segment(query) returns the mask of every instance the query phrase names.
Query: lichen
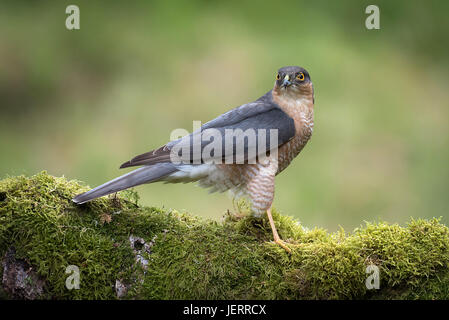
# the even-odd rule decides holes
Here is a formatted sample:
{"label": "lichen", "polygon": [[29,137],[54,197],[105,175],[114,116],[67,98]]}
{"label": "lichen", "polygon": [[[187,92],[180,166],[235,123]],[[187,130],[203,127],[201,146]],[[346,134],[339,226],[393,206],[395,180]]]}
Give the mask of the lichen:
{"label": "lichen", "polygon": [[[289,254],[272,242],[270,226],[266,219],[226,214],[222,222],[202,219],[186,213],[138,205],[138,194],[132,191],[123,192],[116,196],[101,198],[80,206],[70,201],[73,196],[89,188],[76,181],[67,181],[64,177],[58,178],[43,172],[31,177],[11,177],[0,181],[0,258],[9,248],[14,247],[18,258],[27,261],[46,282],[45,298],[60,299],[117,299],[116,284],[123,286],[120,296],[129,299],[449,299],[449,230],[436,219],[428,220],[416,219],[404,227],[384,222],[368,223],[350,233],[341,230],[332,234],[318,228],[309,231],[292,218],[273,210],[273,215],[281,237],[289,243],[293,253]],[[368,276],[365,269],[369,265],[378,266],[380,276],[380,289],[368,290],[365,283]],[[66,286],[66,267],[76,265],[80,271],[80,288],[69,290]],[[145,250],[133,247],[130,242],[131,237],[145,244]],[[0,286],[1,297],[8,296]]]}

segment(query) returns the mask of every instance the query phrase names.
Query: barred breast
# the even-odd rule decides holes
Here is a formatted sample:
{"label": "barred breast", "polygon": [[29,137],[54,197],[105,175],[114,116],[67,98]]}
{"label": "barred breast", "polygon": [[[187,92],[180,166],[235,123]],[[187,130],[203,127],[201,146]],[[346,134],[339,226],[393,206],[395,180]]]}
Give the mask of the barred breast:
{"label": "barred breast", "polygon": [[298,119],[295,124],[298,126],[297,132],[294,138],[285,144],[280,147],[278,153],[279,165],[277,170],[276,175],[285,169],[291,162],[301,151],[305,146],[312,136],[314,123],[313,116],[313,110],[309,111],[310,110],[303,109],[298,112],[298,115],[295,120]]}
{"label": "barred breast", "polygon": [[294,120],[296,133],[294,138],[279,148],[278,153],[279,164],[276,174],[278,174],[285,169],[304,147],[311,137],[313,131],[314,121],[313,113],[314,101],[313,86],[310,82],[310,84],[293,89],[289,91],[273,90],[273,101],[279,105],[284,112],[285,112]]}

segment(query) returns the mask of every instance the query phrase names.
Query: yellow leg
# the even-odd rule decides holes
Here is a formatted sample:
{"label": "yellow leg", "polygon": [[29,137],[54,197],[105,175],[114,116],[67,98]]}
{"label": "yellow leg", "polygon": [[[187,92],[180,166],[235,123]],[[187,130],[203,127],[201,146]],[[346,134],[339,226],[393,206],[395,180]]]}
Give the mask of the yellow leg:
{"label": "yellow leg", "polygon": [[287,247],[285,243],[279,236],[275,226],[274,221],[272,217],[271,210],[271,206],[267,211],[267,215],[269,220],[272,231],[273,232],[274,242],[280,246],[284,249],[289,253],[291,253],[291,249]]}

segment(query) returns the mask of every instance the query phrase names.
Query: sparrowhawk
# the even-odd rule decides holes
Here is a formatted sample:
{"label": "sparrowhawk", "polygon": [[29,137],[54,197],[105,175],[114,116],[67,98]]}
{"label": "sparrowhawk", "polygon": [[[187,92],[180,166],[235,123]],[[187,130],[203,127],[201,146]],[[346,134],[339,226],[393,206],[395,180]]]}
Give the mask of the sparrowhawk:
{"label": "sparrowhawk", "polygon": [[[253,214],[260,216],[266,212],[272,229],[274,241],[290,253],[290,250],[280,238],[275,227],[271,212],[274,195],[275,176],[285,169],[304,147],[312,135],[314,123],[313,115],[314,107],[314,89],[308,72],[303,67],[290,66],[279,69],[276,75],[274,88],[255,101],[237,107],[204,124],[200,129],[185,137],[168,143],[159,148],[137,156],[122,164],[120,168],[143,166],[137,169],[101,185],[89,191],[76,196],[73,200],[78,205],[102,196],[142,184],[160,181],[169,182],[187,182],[198,181],[200,186],[209,188],[213,191],[223,191],[230,190],[237,195],[244,195],[251,201]],[[210,148],[212,142],[223,142],[228,132],[232,133],[230,149],[226,143],[214,144],[223,148]],[[250,132],[255,133],[255,139],[250,139]],[[195,153],[195,141],[199,142]]]}

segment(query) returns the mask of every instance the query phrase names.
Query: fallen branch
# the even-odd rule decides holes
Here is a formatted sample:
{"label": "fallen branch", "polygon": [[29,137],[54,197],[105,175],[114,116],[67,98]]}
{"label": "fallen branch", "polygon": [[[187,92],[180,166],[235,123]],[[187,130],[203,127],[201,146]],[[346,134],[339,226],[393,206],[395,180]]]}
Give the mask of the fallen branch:
{"label": "fallen branch", "polygon": [[[43,172],[29,178],[23,176],[0,180],[0,276],[1,281],[0,297],[28,299],[237,299],[390,299],[449,299],[449,230],[437,220],[413,220],[405,227],[383,223],[368,224],[346,235],[343,231],[330,234],[321,229],[307,230],[291,218],[274,213],[275,221],[282,238],[287,240],[292,250],[291,255],[272,243],[268,220],[248,217],[238,219],[228,213],[221,222],[200,219],[189,214],[138,205],[136,192],[122,192],[120,197],[102,198],[80,206],[71,202],[72,196],[88,189],[77,182],[51,176]],[[379,275],[378,290],[375,277],[377,270]]]}

